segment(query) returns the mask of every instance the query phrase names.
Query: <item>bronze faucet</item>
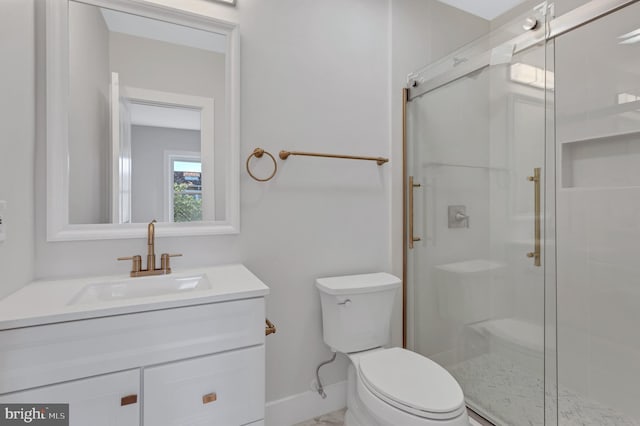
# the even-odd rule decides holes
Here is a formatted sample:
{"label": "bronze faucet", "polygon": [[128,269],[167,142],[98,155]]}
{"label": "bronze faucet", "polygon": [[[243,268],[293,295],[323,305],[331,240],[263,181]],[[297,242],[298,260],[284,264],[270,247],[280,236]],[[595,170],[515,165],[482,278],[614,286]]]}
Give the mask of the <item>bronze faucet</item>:
{"label": "bronze faucet", "polygon": [[147,247],[148,248],[146,269],[142,269],[142,259],[140,255],[136,255],[127,257],[120,257],[116,260],[132,260],[132,269],[130,273],[130,277],[135,277],[155,275],[171,274],[170,261],[170,257],[175,257],[182,256],[182,254],[171,254],[165,253],[161,254],[161,264],[160,268],[156,268],[155,243],[155,223],[157,222],[154,218],[148,225]]}

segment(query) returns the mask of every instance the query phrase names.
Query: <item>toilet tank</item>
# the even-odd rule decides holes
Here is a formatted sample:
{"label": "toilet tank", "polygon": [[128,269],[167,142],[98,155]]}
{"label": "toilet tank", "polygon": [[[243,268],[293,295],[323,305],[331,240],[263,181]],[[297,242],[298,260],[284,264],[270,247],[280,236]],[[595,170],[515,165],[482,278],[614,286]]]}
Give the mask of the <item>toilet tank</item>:
{"label": "toilet tank", "polygon": [[343,353],[348,353],[366,350],[386,345],[390,342],[390,333],[391,315],[394,303],[395,294],[401,283],[400,279],[388,273],[373,273],[367,274],[320,278],[316,280],[316,285],[320,292],[322,312],[324,341],[332,350]]}

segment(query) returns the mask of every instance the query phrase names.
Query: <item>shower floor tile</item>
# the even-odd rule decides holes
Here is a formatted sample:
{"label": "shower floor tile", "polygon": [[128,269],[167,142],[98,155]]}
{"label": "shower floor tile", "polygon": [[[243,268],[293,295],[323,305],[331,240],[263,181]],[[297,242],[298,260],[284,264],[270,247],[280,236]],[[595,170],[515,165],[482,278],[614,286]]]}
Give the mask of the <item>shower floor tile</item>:
{"label": "shower floor tile", "polygon": [[[544,383],[541,377],[524,369],[506,357],[495,354],[484,354],[477,357],[452,366],[448,369],[463,386],[467,402],[480,413],[490,416],[497,426],[535,426],[544,424]],[[585,398],[569,390],[561,388],[559,394],[559,426],[640,426],[639,422],[629,418],[611,408]]]}

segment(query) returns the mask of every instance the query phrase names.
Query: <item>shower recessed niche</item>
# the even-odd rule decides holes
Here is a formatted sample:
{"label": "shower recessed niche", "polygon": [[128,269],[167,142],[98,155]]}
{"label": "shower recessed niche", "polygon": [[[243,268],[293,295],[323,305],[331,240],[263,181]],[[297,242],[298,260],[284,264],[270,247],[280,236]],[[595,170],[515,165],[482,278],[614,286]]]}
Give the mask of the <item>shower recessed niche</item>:
{"label": "shower recessed niche", "polygon": [[561,147],[562,153],[562,188],[584,188],[640,186],[640,169],[636,166],[640,160],[640,130],[635,132],[623,133],[596,137],[562,143]]}

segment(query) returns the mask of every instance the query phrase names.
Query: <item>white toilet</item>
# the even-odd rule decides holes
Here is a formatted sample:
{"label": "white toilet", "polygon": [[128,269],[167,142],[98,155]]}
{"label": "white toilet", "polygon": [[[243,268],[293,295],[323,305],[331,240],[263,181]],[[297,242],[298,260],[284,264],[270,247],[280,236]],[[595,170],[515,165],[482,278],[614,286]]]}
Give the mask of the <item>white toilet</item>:
{"label": "white toilet", "polygon": [[351,361],[348,374],[347,407],[345,426],[469,426],[463,393],[458,383],[446,370],[426,357],[401,348],[382,348],[390,342],[390,329],[391,315],[395,294],[401,283],[397,277],[386,273],[369,274],[322,278],[315,280],[320,291],[322,308],[324,341],[335,352],[346,354]]}

